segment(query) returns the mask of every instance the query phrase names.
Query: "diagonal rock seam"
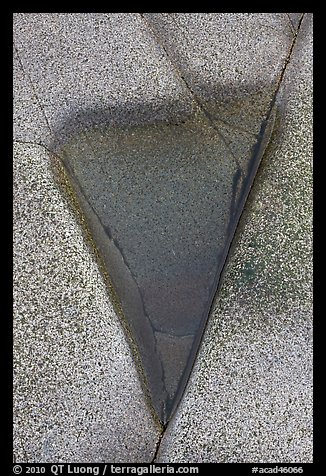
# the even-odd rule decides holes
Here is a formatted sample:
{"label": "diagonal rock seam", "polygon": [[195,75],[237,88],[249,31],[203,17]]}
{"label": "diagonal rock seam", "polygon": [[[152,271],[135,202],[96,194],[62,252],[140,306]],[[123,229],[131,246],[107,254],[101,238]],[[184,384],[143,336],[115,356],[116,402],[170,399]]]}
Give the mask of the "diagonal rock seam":
{"label": "diagonal rock seam", "polygon": [[13,43],[14,47],[19,63],[24,74],[31,87],[35,99],[41,110],[45,121],[51,135],[55,137],[54,132],[51,127],[47,116],[45,110],[39,97],[37,93],[32,80],[28,72],[24,67],[23,63],[20,57],[19,51],[14,42]]}
{"label": "diagonal rock seam", "polygon": [[[279,91],[286,71],[287,66],[291,59],[292,53],[296,43],[303,19],[305,14],[303,13],[299,21],[298,26],[291,45],[283,67],[278,79],[276,89],[271,102],[265,121],[263,121],[266,125],[272,113],[277,97]],[[167,424],[163,428],[161,433],[156,443],[155,452],[151,464],[156,462],[161,444],[164,437],[167,429],[172,419],[167,422]],[[210,315],[212,309],[222,281],[223,273],[227,264],[227,260],[229,251],[231,247],[232,242],[235,238],[235,234],[234,234],[226,257],[225,258],[221,274],[220,282],[216,291],[214,300],[213,300],[209,314]],[[185,82],[188,87],[187,83],[184,78],[180,74],[180,78]],[[168,54],[166,50],[164,50],[170,61],[172,61]],[[253,180],[251,188],[253,187],[255,178]],[[242,214],[243,209],[240,214],[238,223]],[[201,109],[205,110],[204,105]],[[188,89],[192,92],[191,88]],[[194,93],[192,93],[194,96],[195,97]]]}
{"label": "diagonal rock seam", "polygon": [[206,118],[207,118],[211,127],[216,131],[223,142],[227,148],[230,154],[235,161],[239,170],[241,171],[241,175],[243,175],[243,172],[238,161],[224,136],[214,123],[212,116],[209,112],[204,106],[197,95],[193,90],[188,82],[182,73],[182,71],[173,60],[170,56],[167,50],[160,39],[158,34],[154,30],[153,28],[143,14],[139,14],[143,20],[147,25],[153,36],[153,39],[157,42],[164,52],[167,58],[171,63],[178,78],[183,83],[193,99]]}

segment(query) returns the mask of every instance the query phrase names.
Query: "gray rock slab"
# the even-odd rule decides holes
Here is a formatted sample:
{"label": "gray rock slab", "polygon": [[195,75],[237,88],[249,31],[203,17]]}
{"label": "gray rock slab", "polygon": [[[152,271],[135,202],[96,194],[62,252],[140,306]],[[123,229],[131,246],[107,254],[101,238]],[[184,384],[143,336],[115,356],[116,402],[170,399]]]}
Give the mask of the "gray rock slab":
{"label": "gray rock slab", "polygon": [[[209,171],[208,178],[198,170],[193,185],[202,184],[201,201],[207,204],[208,214],[224,215],[219,209],[228,196],[231,203],[240,197],[245,174],[250,173],[251,158],[264,122],[269,113],[278,79],[284,65],[292,40],[292,34],[287,17],[282,14],[263,15],[223,14],[186,14],[150,16],[163,32],[169,31],[166,46],[158,41],[147,15],[133,14],[29,14],[14,15],[14,42],[19,60],[55,138],[48,146],[52,148],[64,144],[64,153],[68,158],[70,144],[77,141],[77,163],[84,173],[88,162],[96,163],[96,154],[89,153],[88,145],[101,154],[100,128],[108,127],[115,138],[119,137],[118,128],[140,126],[142,142],[154,141],[154,148],[150,149],[154,163],[155,145],[165,140],[163,164],[171,150],[176,149],[180,159],[184,152],[184,141],[196,136],[196,127],[185,134],[178,121],[184,123],[195,115],[205,122],[205,141],[213,134],[218,147],[213,153],[203,146],[196,152],[198,165],[200,155],[205,149],[207,168],[211,168],[215,156],[221,156],[219,180],[225,178],[229,183],[223,183],[224,192],[212,207],[206,197],[210,194],[208,184],[215,191],[215,180]],[[190,303],[194,296],[200,293],[194,279],[187,271],[179,287],[187,297],[176,298],[175,288],[172,293],[166,282],[159,287],[148,284],[144,294],[149,296],[150,306],[159,288],[160,300],[154,314],[161,314],[168,301],[178,303],[179,320],[190,323],[191,312],[195,313],[195,305],[188,311],[183,301]],[[189,236],[174,248],[179,257],[183,256],[184,268],[188,270],[190,259],[184,257],[188,242],[194,242],[189,229]],[[131,138],[136,132],[122,129],[122,138],[132,146],[132,164],[139,144]],[[169,127],[163,123],[161,133],[148,138],[143,130],[144,124],[152,131],[161,122],[169,122]],[[226,226],[223,216],[223,225],[214,223],[215,237],[214,249]],[[123,227],[125,236],[137,239],[132,220]],[[92,190],[103,188],[98,179],[93,177]],[[201,253],[210,268],[213,261],[206,251]],[[155,257],[156,248],[144,240],[143,249],[152,249]],[[180,136],[170,146],[171,134]],[[196,298],[196,304],[202,313],[202,301]],[[205,110],[198,103],[197,96],[204,102]],[[181,184],[183,193],[187,193],[187,185]],[[230,192],[235,179],[236,193]],[[176,259],[169,250],[170,263]],[[185,57],[190,57],[190,62],[180,63]],[[122,200],[119,208],[128,209]],[[214,273],[210,271],[210,280],[216,279]],[[147,261],[154,262],[149,251]],[[196,208],[190,199],[189,209]],[[187,218],[182,212],[179,222]],[[192,218],[196,219],[200,205],[197,209]],[[142,242],[139,238],[138,259]],[[203,272],[204,283],[209,273]],[[166,204],[170,214],[173,207]],[[188,158],[194,153],[191,146]],[[172,31],[167,27],[172,20]],[[122,173],[118,164],[118,177]],[[202,294],[206,295],[209,284]],[[179,28],[185,33],[180,36]],[[124,175],[129,178],[128,169]],[[104,179],[104,189],[108,182]],[[133,202],[128,195],[128,203]],[[119,222],[123,215],[119,212]],[[160,267],[155,264],[156,272]]]}
{"label": "gray rock slab", "polygon": [[[120,324],[105,293],[96,262],[83,240],[82,233],[54,183],[45,149],[29,146],[26,142],[38,142],[53,146],[54,140],[49,129],[54,129],[59,137],[68,131],[60,130],[60,123],[67,124],[67,116],[72,129],[100,123],[103,117],[128,122],[130,114],[140,122],[146,118],[164,119],[190,113],[195,106],[184,84],[175,79],[172,66],[147,32],[148,28],[139,15],[73,14],[14,14],[14,59],[15,139],[26,143],[17,146],[16,169],[17,173],[16,210],[20,218],[16,216],[15,243],[15,298],[15,344],[16,371],[15,442],[16,458],[21,461],[84,461],[108,460],[126,462],[151,460],[159,432],[146,405],[129,348],[122,337]],[[65,335],[62,350],[59,349],[62,318]],[[92,296],[94,303],[87,308],[88,295]],[[74,324],[77,316],[87,324]],[[61,303],[67,300],[67,310]],[[49,347],[57,339],[58,345]],[[133,420],[137,415],[139,426]],[[77,121],[72,120],[81,112]]]}
{"label": "gray rock slab", "polygon": [[[311,111],[311,16],[302,23],[294,55],[287,67],[283,92],[286,102],[279,102],[282,120],[277,123],[275,139],[267,155],[237,237],[223,285],[185,399],[163,438],[158,460],[163,462],[202,461],[311,461],[311,251],[310,223],[311,213]],[[53,145],[46,122],[59,140],[78,130],[102,124],[124,124],[178,120],[192,115],[197,109],[191,90],[226,139],[234,154],[241,157],[238,138],[248,137],[248,150],[270,103],[292,42],[294,30],[285,14],[176,14],[169,16],[126,14],[19,14],[14,15],[15,67],[15,137],[22,141],[35,141]],[[84,240],[82,230],[54,182],[50,169],[50,159],[44,147],[16,144],[15,149],[16,198],[15,219],[15,453],[17,461],[85,461],[144,462],[152,459],[159,433],[147,407],[131,355],[94,258]]]}
{"label": "gray rock slab", "polygon": [[144,17],[152,29],[155,36],[176,66],[178,73],[185,81],[208,112],[211,118],[216,121],[218,127],[226,123],[239,131],[246,131],[257,135],[261,126],[261,118],[265,117],[270,106],[270,99],[275,92],[285,61],[290,50],[293,38],[293,29],[286,14],[280,13],[156,13],[145,13]]}
{"label": "gray rock slab", "polygon": [[230,254],[223,281],[188,387],[176,415],[169,425],[161,443],[157,462],[299,462],[312,462],[312,164],[312,16],[306,13],[277,100],[279,113],[274,134],[257,176]]}
{"label": "gray rock slab", "polygon": [[46,119],[33,89],[32,85],[23,69],[16,50],[14,48],[13,57],[13,136],[15,140],[21,140],[35,142],[44,144],[53,142],[53,136],[47,124]]}
{"label": "gray rock slab", "polygon": [[[195,106],[190,94],[185,85],[176,78],[171,63],[153,38],[147,24],[139,14],[69,13],[20,13],[14,15],[14,42],[24,69],[28,73],[36,94],[51,127],[56,129],[56,134],[59,139],[72,130],[76,132],[77,128],[109,121],[129,124],[131,120],[139,122],[176,119],[191,113]],[[70,131],[60,129],[60,125],[67,125],[69,121]]]}
{"label": "gray rock slab", "polygon": [[53,180],[50,155],[43,146],[15,143],[14,148],[14,451],[16,462],[147,462],[152,459],[159,431],[150,414],[128,346],[120,324],[109,299],[104,282],[74,214]]}

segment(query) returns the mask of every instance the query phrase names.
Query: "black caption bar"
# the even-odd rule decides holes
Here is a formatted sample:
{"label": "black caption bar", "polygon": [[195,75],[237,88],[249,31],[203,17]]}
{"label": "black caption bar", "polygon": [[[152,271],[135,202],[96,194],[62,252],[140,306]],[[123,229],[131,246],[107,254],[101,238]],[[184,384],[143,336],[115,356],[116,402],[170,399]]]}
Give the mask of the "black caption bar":
{"label": "black caption bar", "polygon": [[277,464],[221,463],[212,464],[214,463],[164,464],[157,463],[149,464],[145,463],[141,464],[105,463],[87,463],[83,464],[77,463],[62,464],[58,463],[33,464],[23,463],[16,463],[12,465],[12,475],[43,475],[47,476],[85,475],[101,476],[112,475],[133,475],[142,476],[147,474],[154,475],[194,475],[205,474],[205,471],[211,469],[222,470],[221,474],[226,475],[235,473],[241,475],[277,475],[302,475],[313,474],[315,469],[313,464],[285,464],[281,463]]}

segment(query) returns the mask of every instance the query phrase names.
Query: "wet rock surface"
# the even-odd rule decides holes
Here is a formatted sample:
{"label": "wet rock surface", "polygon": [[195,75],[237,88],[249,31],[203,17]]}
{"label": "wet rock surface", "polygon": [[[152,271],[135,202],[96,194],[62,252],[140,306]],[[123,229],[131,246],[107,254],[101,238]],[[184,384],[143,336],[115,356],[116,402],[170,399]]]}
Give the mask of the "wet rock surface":
{"label": "wet rock surface", "polygon": [[166,424],[182,394],[195,358],[216,290],[229,246],[248,192],[271,132],[271,125],[263,121],[261,134],[251,139],[251,147],[248,152],[248,139],[237,144],[237,151],[242,160],[240,165],[219,131],[214,128],[204,114],[199,111],[196,117],[174,124],[156,123],[130,127],[88,129],[64,143],[58,152],[67,168],[89,222],[91,232],[103,258],[117,296],[121,304],[124,317],[138,348],[147,383],[154,407],[161,421]]}

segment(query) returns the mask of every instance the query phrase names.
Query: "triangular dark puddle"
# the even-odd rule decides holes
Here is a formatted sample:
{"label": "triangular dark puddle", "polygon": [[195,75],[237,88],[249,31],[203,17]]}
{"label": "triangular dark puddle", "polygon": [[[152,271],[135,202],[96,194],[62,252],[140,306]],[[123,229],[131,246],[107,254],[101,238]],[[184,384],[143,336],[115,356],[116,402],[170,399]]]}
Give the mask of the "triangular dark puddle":
{"label": "triangular dark puddle", "polygon": [[[176,124],[161,123],[118,127],[95,127],[79,133],[64,142],[60,151],[80,201],[96,244],[104,260],[129,328],[137,346],[152,404],[160,420],[165,424],[171,416],[181,397],[188,379],[207,320],[234,231],[262,154],[259,144],[270,128],[263,124],[260,138],[251,137],[252,147],[248,155],[248,137],[243,145],[243,155],[240,162],[230,151],[231,147],[200,112],[191,118]],[[241,144],[237,143],[237,147],[241,154]]]}

